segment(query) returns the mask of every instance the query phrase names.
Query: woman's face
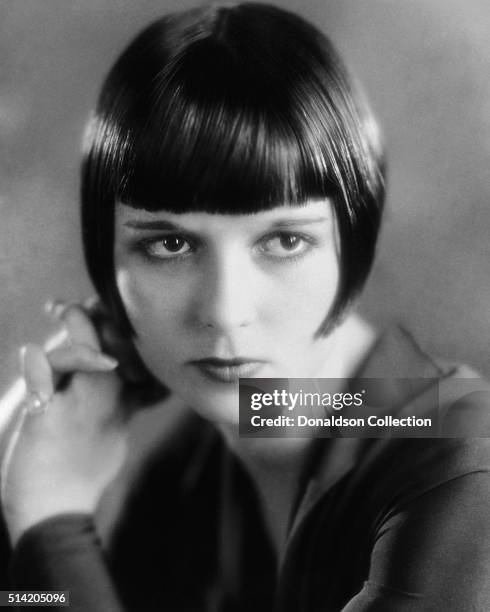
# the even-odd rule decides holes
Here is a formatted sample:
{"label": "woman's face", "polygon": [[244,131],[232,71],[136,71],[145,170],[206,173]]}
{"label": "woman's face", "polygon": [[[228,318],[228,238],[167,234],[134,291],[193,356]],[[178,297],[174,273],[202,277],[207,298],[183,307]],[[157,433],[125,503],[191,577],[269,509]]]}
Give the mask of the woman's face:
{"label": "woman's face", "polygon": [[281,206],[268,211],[245,215],[230,215],[203,213],[146,212],[117,203],[115,219],[115,262],[117,285],[129,318],[136,332],[135,344],[148,367],[168,388],[206,417],[218,422],[238,422],[238,377],[314,377],[319,375],[330,350],[328,337],[319,337],[317,333],[335,299],[339,280],[339,266],[335,224],[329,200],[311,200],[305,206],[291,207]]}

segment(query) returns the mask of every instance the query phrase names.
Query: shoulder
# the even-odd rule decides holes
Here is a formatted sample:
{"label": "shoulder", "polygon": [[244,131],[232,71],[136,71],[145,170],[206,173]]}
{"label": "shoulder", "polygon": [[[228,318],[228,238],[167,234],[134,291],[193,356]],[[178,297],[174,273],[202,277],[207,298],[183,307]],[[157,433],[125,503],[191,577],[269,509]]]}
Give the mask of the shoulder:
{"label": "shoulder", "polygon": [[354,476],[360,488],[369,490],[368,496],[379,512],[385,509],[396,510],[446,483],[477,473],[485,474],[490,484],[490,439],[484,438],[451,439],[447,438],[422,438],[418,439],[376,440],[371,444]]}
{"label": "shoulder", "polygon": [[[432,437],[404,438],[383,438],[364,441],[353,476],[358,485],[364,489],[367,482],[374,492],[370,496],[376,506],[399,507],[448,482],[476,473],[485,474],[483,482],[490,472],[490,383],[472,369],[466,365],[428,358],[419,348],[411,336],[400,337],[399,332],[394,343],[404,353],[402,363],[407,361],[407,353],[412,364],[413,379],[397,378],[401,383],[396,392],[394,413],[407,415],[432,416],[436,426],[431,432]],[[402,377],[403,371],[400,363],[395,376]],[[406,393],[404,384],[411,393]]]}

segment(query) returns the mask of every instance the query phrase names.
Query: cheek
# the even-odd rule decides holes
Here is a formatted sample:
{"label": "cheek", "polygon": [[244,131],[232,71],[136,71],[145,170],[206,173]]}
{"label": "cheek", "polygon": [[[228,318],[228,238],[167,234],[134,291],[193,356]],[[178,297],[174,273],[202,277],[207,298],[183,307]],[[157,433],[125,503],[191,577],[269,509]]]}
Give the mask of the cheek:
{"label": "cheek", "polygon": [[306,334],[309,339],[312,333],[316,332],[325,319],[336,297],[339,283],[339,270],[337,258],[334,253],[319,253],[304,266],[298,265],[294,273],[289,275],[276,294],[277,314],[281,313],[279,324],[287,322],[288,333],[292,334],[296,330],[298,334]]}
{"label": "cheek", "polygon": [[182,351],[183,319],[187,301],[186,288],[182,283],[174,283],[166,277],[162,283],[161,275],[153,274],[145,270],[121,267],[116,272],[116,280],[118,289],[129,319],[136,333],[134,343],[142,359],[153,375],[171,389],[177,373],[175,369]]}
{"label": "cheek", "polygon": [[137,344],[148,344],[151,340],[172,334],[178,326],[185,308],[186,300],[184,286],[171,283],[163,283],[159,275],[144,271],[121,267],[116,272],[117,286],[129,319],[137,335]]}

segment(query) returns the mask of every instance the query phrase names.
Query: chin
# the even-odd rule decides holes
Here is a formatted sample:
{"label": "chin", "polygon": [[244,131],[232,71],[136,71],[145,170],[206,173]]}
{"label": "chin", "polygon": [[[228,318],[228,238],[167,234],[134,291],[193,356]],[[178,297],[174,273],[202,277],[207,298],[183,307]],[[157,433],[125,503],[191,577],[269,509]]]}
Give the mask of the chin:
{"label": "chin", "polygon": [[215,424],[238,425],[239,421],[239,396],[238,385],[232,389],[219,392],[212,392],[196,388],[193,396],[189,398],[188,393],[183,394],[179,394],[190,407],[197,413],[205,419]]}

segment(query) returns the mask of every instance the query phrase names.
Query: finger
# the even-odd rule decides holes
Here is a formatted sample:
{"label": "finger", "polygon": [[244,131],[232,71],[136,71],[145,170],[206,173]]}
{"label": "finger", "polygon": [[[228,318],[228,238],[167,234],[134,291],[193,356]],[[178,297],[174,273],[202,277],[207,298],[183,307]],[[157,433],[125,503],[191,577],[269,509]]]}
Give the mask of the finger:
{"label": "finger", "polygon": [[91,312],[101,307],[101,303],[99,297],[95,295],[92,295],[84,300],[82,304],[84,309],[90,313]]}
{"label": "finger", "polygon": [[114,318],[99,300],[89,314],[90,319],[93,325],[96,330],[102,352],[107,354],[116,356],[121,366],[131,360],[134,350],[130,341],[121,331],[118,327]]}
{"label": "finger", "polygon": [[47,354],[52,351],[62,346],[70,343],[68,330],[64,327],[58,331],[51,336],[43,345],[43,349]]}
{"label": "finger", "polygon": [[21,349],[21,367],[26,386],[27,392],[34,392],[43,397],[48,398],[52,397],[54,391],[52,370],[47,357],[42,348],[34,344],[28,344]]}
{"label": "finger", "polygon": [[100,352],[100,343],[94,326],[89,317],[80,306],[69,305],[60,313],[59,317],[68,331],[69,337],[73,344],[81,344],[89,346],[94,349]]}
{"label": "finger", "polygon": [[57,299],[47,301],[44,307],[45,312],[59,323],[63,324],[70,335],[70,340],[76,343],[87,344],[95,348],[98,341],[98,337],[91,318],[91,307],[97,303],[96,298],[92,297],[84,301],[82,305]]}
{"label": "finger", "polygon": [[[76,306],[75,302],[70,302],[58,299],[48,299],[44,305],[44,309],[47,315],[56,319],[59,319],[70,306]],[[104,312],[105,308],[97,295],[92,295],[81,302],[81,309],[90,315],[94,312]]]}
{"label": "finger", "polygon": [[63,300],[57,299],[48,299],[44,305],[44,310],[47,315],[54,318],[58,320],[62,313],[70,304],[69,302]]}
{"label": "finger", "polygon": [[78,371],[109,371],[115,369],[118,364],[117,360],[94,349],[87,345],[74,344],[67,346],[61,346],[51,351],[47,356],[51,367],[58,373],[62,373]]}

